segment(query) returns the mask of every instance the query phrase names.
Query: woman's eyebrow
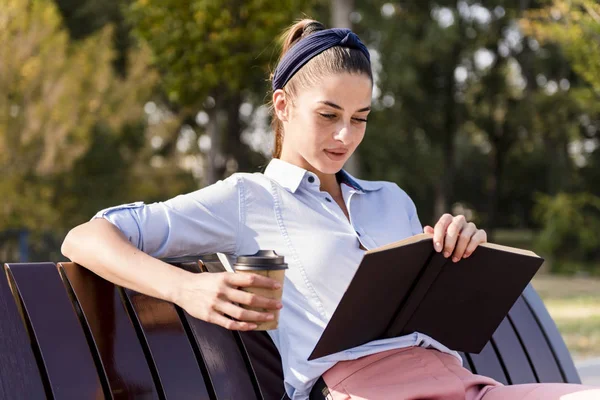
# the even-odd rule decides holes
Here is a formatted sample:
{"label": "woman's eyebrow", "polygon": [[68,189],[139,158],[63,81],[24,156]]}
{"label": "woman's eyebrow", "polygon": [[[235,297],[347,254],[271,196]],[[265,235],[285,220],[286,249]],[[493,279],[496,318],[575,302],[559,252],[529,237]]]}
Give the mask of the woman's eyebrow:
{"label": "woman's eyebrow", "polygon": [[[344,109],[340,106],[336,104],[329,101],[320,101],[318,102],[329,106],[336,109],[343,111]],[[370,111],[371,110],[370,106],[368,106],[357,110],[357,112],[361,112]]]}

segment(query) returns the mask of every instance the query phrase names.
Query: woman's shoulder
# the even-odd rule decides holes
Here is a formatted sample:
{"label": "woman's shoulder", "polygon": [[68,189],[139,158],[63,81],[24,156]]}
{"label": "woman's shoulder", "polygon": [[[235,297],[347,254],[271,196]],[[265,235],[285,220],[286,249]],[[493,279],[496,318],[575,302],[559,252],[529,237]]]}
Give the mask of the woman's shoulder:
{"label": "woman's shoulder", "polygon": [[244,196],[251,195],[258,195],[261,193],[266,196],[271,192],[271,180],[261,172],[236,172],[223,180],[222,183],[223,183],[229,186],[235,186],[240,193]]}
{"label": "woman's shoulder", "polygon": [[261,172],[237,172],[224,179],[224,181],[234,184],[239,185],[258,185],[265,186],[269,183],[269,179]]}
{"label": "woman's shoulder", "polygon": [[344,171],[344,173],[352,186],[353,182],[357,187],[359,189],[366,192],[375,192],[381,195],[392,196],[399,196],[405,198],[410,198],[406,191],[399,186],[396,182],[381,180],[368,180],[356,178]]}

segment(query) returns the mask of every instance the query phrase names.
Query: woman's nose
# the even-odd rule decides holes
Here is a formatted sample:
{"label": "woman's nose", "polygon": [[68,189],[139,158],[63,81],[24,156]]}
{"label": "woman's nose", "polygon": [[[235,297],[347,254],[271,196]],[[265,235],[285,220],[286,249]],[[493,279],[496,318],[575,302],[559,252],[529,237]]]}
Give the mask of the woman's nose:
{"label": "woman's nose", "polygon": [[351,139],[352,131],[352,127],[350,123],[341,123],[336,127],[336,131],[334,137],[334,139],[340,140],[344,143],[349,143],[347,142]]}

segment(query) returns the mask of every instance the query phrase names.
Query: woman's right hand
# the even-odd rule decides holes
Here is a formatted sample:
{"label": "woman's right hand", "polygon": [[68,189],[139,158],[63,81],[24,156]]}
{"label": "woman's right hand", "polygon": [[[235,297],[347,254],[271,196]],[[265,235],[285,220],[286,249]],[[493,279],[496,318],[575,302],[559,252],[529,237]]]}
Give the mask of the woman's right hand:
{"label": "woman's right hand", "polygon": [[[193,317],[221,326],[227,329],[247,331],[257,328],[255,322],[271,321],[274,317],[272,313],[247,310],[234,303],[261,308],[277,310],[283,306],[280,301],[240,290],[239,287],[257,287],[277,290],[280,283],[275,280],[256,274],[238,274],[230,272],[222,272],[220,273],[207,273],[191,274],[180,286],[175,302]],[[229,315],[237,320],[229,319],[224,315]]]}

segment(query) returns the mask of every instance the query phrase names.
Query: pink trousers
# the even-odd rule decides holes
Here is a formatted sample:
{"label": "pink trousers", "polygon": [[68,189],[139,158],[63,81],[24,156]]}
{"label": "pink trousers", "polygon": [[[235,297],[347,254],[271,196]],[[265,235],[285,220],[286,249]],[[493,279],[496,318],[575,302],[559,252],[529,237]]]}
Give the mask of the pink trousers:
{"label": "pink trousers", "polygon": [[600,400],[600,388],[582,385],[553,383],[512,385],[506,386],[490,378],[473,374],[462,366],[456,358],[450,355],[436,350],[419,347],[411,347],[387,351],[360,358],[356,360],[339,362],[324,374],[323,378],[330,391],[329,400],[487,400]]}

